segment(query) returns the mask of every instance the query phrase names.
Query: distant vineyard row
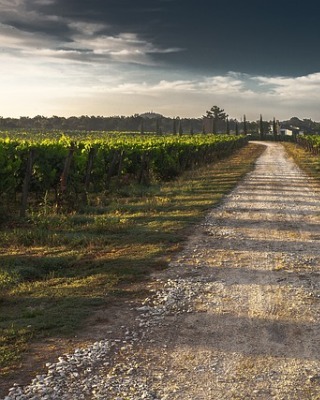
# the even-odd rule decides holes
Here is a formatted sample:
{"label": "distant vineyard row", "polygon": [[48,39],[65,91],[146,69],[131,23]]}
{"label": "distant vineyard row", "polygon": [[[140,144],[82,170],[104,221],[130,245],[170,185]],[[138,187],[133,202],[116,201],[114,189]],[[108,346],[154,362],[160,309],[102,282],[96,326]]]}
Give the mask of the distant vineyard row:
{"label": "distant vineyard row", "polygon": [[320,136],[318,135],[305,135],[307,136],[297,137],[297,142],[298,144],[314,154],[318,155],[319,153],[320,155]]}
{"label": "distant vineyard row", "polygon": [[147,136],[113,135],[98,139],[89,139],[77,141],[67,137],[63,137],[58,140],[51,140],[47,139],[35,141],[10,139],[0,139],[0,179],[1,205],[6,208],[12,204],[12,200],[18,201],[21,205],[20,215],[24,216],[30,199],[35,203],[43,201],[44,196],[50,195],[50,199],[58,208],[62,208],[71,194],[73,206],[79,201],[87,202],[88,193],[98,193],[107,191],[116,186],[132,183],[147,184],[154,180],[168,180],[177,176],[183,171],[200,165],[207,164],[230,154],[247,143],[247,139],[243,136],[221,135],[200,135],[166,136]]}

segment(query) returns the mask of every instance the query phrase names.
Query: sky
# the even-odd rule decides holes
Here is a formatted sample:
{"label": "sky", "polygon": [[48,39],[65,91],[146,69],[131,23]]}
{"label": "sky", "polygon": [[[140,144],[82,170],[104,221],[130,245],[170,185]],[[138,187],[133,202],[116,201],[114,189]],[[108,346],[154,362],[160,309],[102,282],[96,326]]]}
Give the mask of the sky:
{"label": "sky", "polygon": [[94,116],[132,115],[152,111],[171,117],[202,117],[214,104],[224,109],[230,117],[241,119],[245,113],[248,120],[258,120],[261,113],[265,119],[288,119],[294,116],[320,121],[320,43],[319,2],[305,0],[79,0],[0,0],[0,117],[37,116]]}

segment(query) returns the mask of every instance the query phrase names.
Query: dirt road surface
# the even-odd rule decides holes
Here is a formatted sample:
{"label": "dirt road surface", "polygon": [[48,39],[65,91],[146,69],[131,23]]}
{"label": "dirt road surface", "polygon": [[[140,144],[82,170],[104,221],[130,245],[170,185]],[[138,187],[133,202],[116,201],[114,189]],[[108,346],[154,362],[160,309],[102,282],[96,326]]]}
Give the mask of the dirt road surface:
{"label": "dirt road surface", "polygon": [[281,145],[270,143],[257,162],[255,170],[227,197],[221,206],[213,210],[189,241],[184,252],[180,254],[170,271],[166,272],[166,277],[183,279],[202,283],[192,301],[192,311],[168,317],[161,332],[155,332],[156,341],[166,344],[166,348],[162,348],[162,357],[155,356],[149,369],[160,370],[161,379],[154,387],[171,399],[316,399],[320,399],[320,204],[319,191],[288,157]]}
{"label": "dirt road surface", "polygon": [[106,362],[98,364],[89,372],[95,376],[92,384],[87,381],[88,373],[77,372],[77,389],[72,389],[71,381],[67,382],[69,393],[60,394],[55,398],[114,399],[208,400],[213,399],[266,399],[289,400],[320,399],[320,192],[311,179],[305,176],[286,154],[281,144],[268,143],[255,168],[219,206],[213,209],[189,239],[183,251],[178,254],[168,270],[156,275],[150,286],[155,292],[139,307],[134,309],[136,326],[130,332],[124,325],[125,336],[122,340],[120,349]]}

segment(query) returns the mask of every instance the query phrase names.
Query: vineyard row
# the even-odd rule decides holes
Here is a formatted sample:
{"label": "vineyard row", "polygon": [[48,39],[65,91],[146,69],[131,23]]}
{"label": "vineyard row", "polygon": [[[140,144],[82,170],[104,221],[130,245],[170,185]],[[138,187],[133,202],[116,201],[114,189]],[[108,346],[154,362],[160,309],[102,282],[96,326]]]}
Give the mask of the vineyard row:
{"label": "vineyard row", "polygon": [[120,185],[124,185],[134,182],[140,184],[148,184],[154,180],[161,181],[169,180],[177,176],[183,171],[213,162],[230,154],[247,143],[247,139],[242,136],[220,135],[182,135],[184,136],[144,137],[121,136],[96,140],[86,140],[75,142],[68,138],[64,137],[57,141],[45,140],[37,142],[6,139],[0,140],[0,205],[2,209],[11,212],[12,206],[18,202],[20,206],[20,215],[25,216],[30,200],[36,205],[43,201],[44,196],[49,197],[58,209],[62,210],[66,204],[75,206],[78,202],[86,205],[89,193],[102,193]]}

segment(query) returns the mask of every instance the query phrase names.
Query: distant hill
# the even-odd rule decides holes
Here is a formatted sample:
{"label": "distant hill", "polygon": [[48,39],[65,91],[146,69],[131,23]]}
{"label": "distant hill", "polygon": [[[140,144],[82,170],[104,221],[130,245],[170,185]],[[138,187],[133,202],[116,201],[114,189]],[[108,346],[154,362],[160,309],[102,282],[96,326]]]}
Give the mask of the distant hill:
{"label": "distant hill", "polygon": [[152,112],[145,112],[147,113],[143,113],[139,115],[141,117],[146,119],[163,118],[164,118],[164,116],[158,113]]}
{"label": "distant hill", "polygon": [[289,119],[291,120],[281,121],[280,123],[282,128],[291,129],[298,129],[305,132],[310,132],[310,133],[314,132],[319,131],[319,123],[311,120],[312,119],[304,119],[302,120],[297,117],[293,117]]}

